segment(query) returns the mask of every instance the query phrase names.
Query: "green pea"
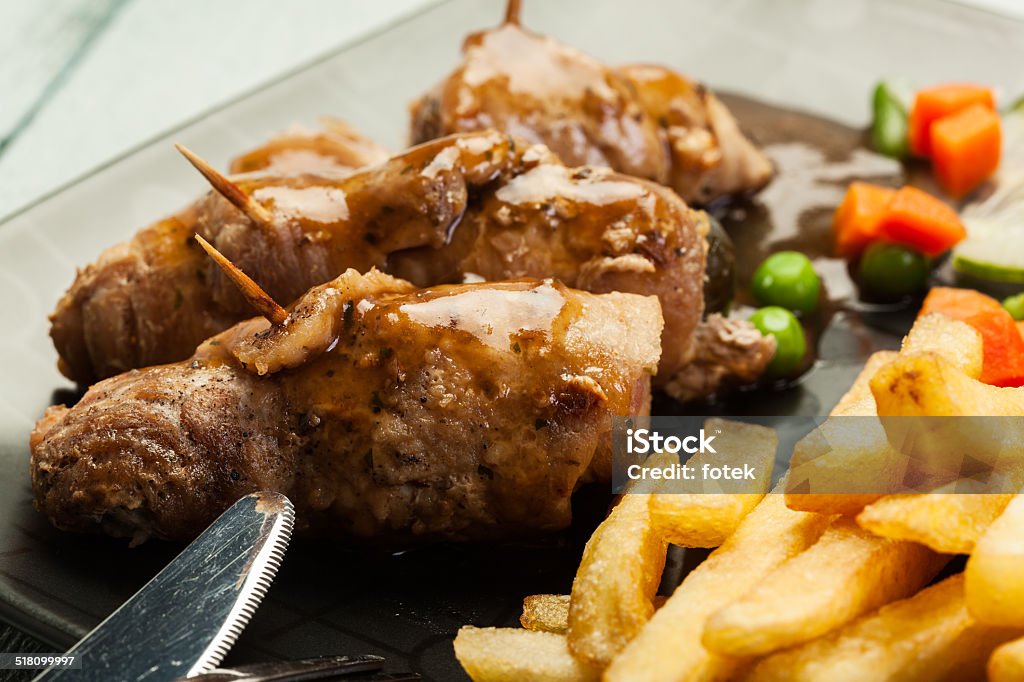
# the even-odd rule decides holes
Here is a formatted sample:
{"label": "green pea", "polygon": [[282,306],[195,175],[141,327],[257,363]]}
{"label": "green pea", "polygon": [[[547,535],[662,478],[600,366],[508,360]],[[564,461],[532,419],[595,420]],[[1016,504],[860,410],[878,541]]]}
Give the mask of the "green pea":
{"label": "green pea", "polygon": [[752,293],[760,305],[775,305],[804,313],[811,313],[817,308],[821,286],[820,280],[807,256],[795,251],[782,251],[769,256],[755,271],[752,282]]}
{"label": "green pea", "polygon": [[903,245],[877,242],[868,247],[861,259],[859,269],[861,287],[870,295],[892,299],[908,296],[922,291],[926,286],[930,270],[929,262],[923,254]]}
{"label": "green pea", "polygon": [[878,84],[874,91],[872,100],[873,108],[873,120],[871,130],[871,138],[873,147],[882,154],[898,159],[906,157],[908,153],[908,116],[906,108],[893,88],[887,83],[883,81]]}
{"label": "green pea", "polygon": [[1016,295],[1008,297],[1002,301],[1003,307],[1010,313],[1014,320],[1019,321],[1024,320],[1024,292]]}
{"label": "green pea", "polygon": [[798,320],[789,310],[776,306],[769,306],[757,310],[749,319],[763,335],[775,337],[776,351],[767,368],[768,376],[781,377],[790,375],[802,364],[806,351],[806,342],[803,330]]}

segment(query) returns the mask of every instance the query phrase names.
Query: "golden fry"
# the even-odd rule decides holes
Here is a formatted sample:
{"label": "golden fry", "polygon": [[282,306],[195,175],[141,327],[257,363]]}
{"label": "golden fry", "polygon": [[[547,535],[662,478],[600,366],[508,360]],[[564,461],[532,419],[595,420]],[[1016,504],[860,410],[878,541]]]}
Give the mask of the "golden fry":
{"label": "golden fry", "polygon": [[455,656],[474,682],[593,682],[599,679],[599,671],[587,667],[571,655],[565,637],[554,633],[511,628],[480,628],[465,626],[459,630],[454,642]]}
{"label": "golden fry", "polygon": [[[755,469],[755,479],[732,485],[729,493],[708,493],[708,484],[697,481],[675,481],[661,486],[657,489],[671,492],[656,492],[650,496],[651,517],[655,526],[668,542],[685,547],[718,547],[731,535],[742,520],[758,503],[768,491],[777,449],[777,436],[773,429],[741,422],[718,419],[708,419],[704,426],[706,432],[720,432],[715,441],[716,453],[701,452],[692,456],[686,463],[699,469],[706,463],[716,466],[742,467],[745,463]],[[688,488],[687,483],[694,483],[695,492],[685,492]]]}
{"label": "golden fry", "polygon": [[1020,634],[1020,630],[979,624],[968,614],[963,593],[963,575],[956,575],[924,590],[910,598],[892,603],[830,634],[797,647],[779,652],[761,660],[747,677],[748,682],[924,682],[976,680],[984,679],[986,661],[994,648]]}
{"label": "golden fry", "polygon": [[[1024,416],[1024,390],[989,386],[971,377],[949,359],[936,352],[929,351],[916,354],[904,354],[880,370],[871,381],[872,391],[882,417],[958,417],[975,415],[1002,416]],[[861,526],[879,535],[919,542],[943,553],[970,553],[980,536],[1003,511],[1013,496],[1001,493],[979,494],[937,492],[929,494],[894,495],[886,497],[866,507],[856,518]],[[1024,481],[1024,469],[1019,454],[1022,449],[1013,445],[1023,437],[1017,430],[996,425],[991,428],[998,431],[999,447],[1014,456],[999,455],[987,456],[985,447],[976,444],[983,434],[965,432],[974,422],[951,420],[943,421],[935,420],[932,438],[949,440],[962,440],[966,445],[974,441],[978,449],[970,453],[979,460],[998,465],[1006,487],[1018,488]],[[940,462],[937,467],[953,468],[956,462]]]}
{"label": "golden fry", "polygon": [[[831,420],[798,444],[793,458],[794,468],[788,474],[787,504],[795,510],[854,515],[889,491],[896,490],[906,470],[907,458],[892,447],[880,425],[865,418],[880,414],[872,387],[872,381],[880,370],[903,355],[918,353],[935,353],[967,376],[975,378],[981,374],[982,346],[979,334],[967,324],[936,314],[930,314],[918,320],[904,340],[901,352],[879,351],[871,356],[849,390],[832,410],[831,415],[840,419]],[[850,475],[861,477],[855,482],[850,481]],[[841,417],[862,417],[866,419],[845,419]]]}
{"label": "golden fry", "polygon": [[986,416],[1024,416],[1024,389],[995,387],[983,383],[967,374],[936,352],[903,354],[879,370],[870,382],[879,416],[924,416],[928,417],[981,415]]}
{"label": "golden fry", "polygon": [[785,506],[781,491],[784,481],[748,515],[729,539],[688,575],[665,604],[608,668],[603,679],[607,682],[651,682],[725,679],[739,672],[749,661],[718,655],[704,648],[701,639],[707,618],[737,597],[754,587],[782,563],[808,548],[821,536],[832,517],[793,511]]}
{"label": "golden fry", "polygon": [[989,682],[1019,682],[1024,679],[1024,637],[999,646],[990,657],[987,669]]}
{"label": "golden fry", "polygon": [[965,589],[968,608],[973,616],[980,621],[995,625],[1024,626],[1024,540],[1024,496],[1017,495],[999,517],[995,519],[977,541],[965,571]]}
{"label": "golden fry", "polygon": [[523,612],[520,618],[521,625],[527,629],[563,634],[568,630],[568,616],[570,601],[570,595],[540,594],[526,597],[523,604]]}
{"label": "golden fry", "polygon": [[[842,418],[828,420],[796,445],[787,479],[786,504],[793,510],[832,514],[855,515],[868,504],[880,498],[883,494],[872,492],[847,492],[855,487],[850,482],[850,475],[863,477],[857,488],[864,491],[887,490],[902,476],[904,458],[899,457],[889,443],[880,423],[866,418],[877,415],[869,381],[879,369],[897,357],[896,351],[878,351],[870,356],[851,387],[832,410],[831,416]],[[831,492],[810,492],[810,488],[831,490]],[[865,419],[845,419],[841,417],[861,417]]]}
{"label": "golden fry", "polygon": [[[520,620],[521,625],[526,629],[565,634],[568,629],[568,617],[571,595],[540,594],[526,597]],[[657,594],[652,601],[655,609],[659,608],[666,602],[666,597]]]}
{"label": "golden fry", "polygon": [[983,360],[983,344],[981,336],[974,328],[967,324],[938,313],[931,313],[915,321],[910,331],[903,341],[900,352],[901,356],[932,352],[937,354],[969,377],[976,379],[981,375]]}
{"label": "golden fry", "polygon": [[883,425],[877,418],[868,416],[842,416],[829,419],[803,438],[796,444],[787,477],[788,485],[786,496],[787,505],[796,510],[855,515],[865,506],[883,497],[886,491],[903,490],[903,481],[908,464],[908,458],[893,448]]}
{"label": "golden fry", "polygon": [[657,591],[666,559],[667,544],[651,524],[648,494],[634,493],[625,495],[588,541],[572,587],[568,624],[568,643],[573,654],[593,666],[604,667],[638,633],[654,612],[653,599]]}
{"label": "golden fry", "polygon": [[894,360],[899,354],[895,351],[877,351],[871,355],[849,389],[840,399],[830,413],[831,416],[868,416],[876,414],[873,396],[870,387],[870,382],[876,372],[883,366]]}
{"label": "golden fry", "polygon": [[[969,377],[975,378],[980,375],[982,360],[982,344],[979,334],[970,326],[939,314],[930,314],[918,320],[904,340],[899,354],[889,351],[876,352],[868,360],[851,387],[830,413],[839,419],[827,421],[820,429],[821,433],[812,434],[798,444],[793,458],[794,468],[788,475],[791,487],[787,492],[787,505],[796,510],[854,515],[889,491],[897,490],[907,467],[907,457],[893,448],[879,424],[865,418],[887,412],[879,410],[871,383],[878,372],[901,356],[919,353],[934,353]],[[816,446],[825,453],[819,456],[813,450]],[[860,477],[855,483],[850,481],[851,475]],[[823,489],[827,492],[815,492],[806,488]],[[845,419],[841,417],[862,417],[866,419]]]}
{"label": "golden fry", "polygon": [[884,537],[921,543],[938,552],[950,554],[968,554],[973,551],[976,542],[990,525],[1003,511],[1012,498],[1012,494],[973,494],[933,493],[888,496],[866,507],[857,517],[857,523],[863,528]]}
{"label": "golden fry", "polygon": [[840,518],[833,523],[813,546],[787,561],[746,594],[711,616],[704,627],[703,644],[717,653],[735,656],[757,656],[806,642],[827,633],[884,604],[910,596],[931,580],[949,559],[920,545],[877,537],[863,530],[848,518]]}

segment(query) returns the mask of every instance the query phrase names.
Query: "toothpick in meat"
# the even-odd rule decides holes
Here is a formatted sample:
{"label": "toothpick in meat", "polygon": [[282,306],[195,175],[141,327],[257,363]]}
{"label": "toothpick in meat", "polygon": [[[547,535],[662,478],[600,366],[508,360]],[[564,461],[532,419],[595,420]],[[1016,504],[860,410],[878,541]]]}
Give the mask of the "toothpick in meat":
{"label": "toothpick in meat", "polygon": [[504,23],[507,24],[520,25],[521,0],[508,0]]}
{"label": "toothpick in meat", "polygon": [[206,252],[238,288],[246,300],[253,308],[274,325],[279,325],[284,323],[288,316],[287,311],[281,306],[253,280],[201,236],[195,233],[195,238]]}
{"label": "toothpick in meat", "polygon": [[271,212],[248,195],[226,177],[220,173],[204,160],[186,147],[180,144],[175,144],[176,148],[208,181],[215,190],[253,221],[261,225],[270,225],[273,221],[273,216]]}

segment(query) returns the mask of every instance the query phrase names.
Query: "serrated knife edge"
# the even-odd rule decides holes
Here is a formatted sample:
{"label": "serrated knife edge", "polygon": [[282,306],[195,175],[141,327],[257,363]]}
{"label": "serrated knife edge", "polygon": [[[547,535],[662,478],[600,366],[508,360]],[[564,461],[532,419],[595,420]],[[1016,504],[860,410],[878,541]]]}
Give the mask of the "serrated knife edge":
{"label": "serrated knife edge", "polygon": [[82,656],[80,669],[51,668],[34,679],[46,682],[109,682],[113,680],[140,682],[167,682],[213,670],[220,663],[252,617],[280,566],[295,523],[294,507],[284,494],[263,491],[245,496],[230,507],[149,582],[67,652]]}
{"label": "serrated knife edge", "polygon": [[[266,531],[273,541],[254,556],[248,570],[242,579],[243,583],[237,602],[221,628],[192,668],[188,671],[187,677],[211,671],[219,665],[241,634],[265,596],[283,560],[294,526],[295,517],[293,504],[285,497],[280,496],[284,503],[277,516],[271,518],[271,527]],[[261,500],[256,507],[265,502]]]}

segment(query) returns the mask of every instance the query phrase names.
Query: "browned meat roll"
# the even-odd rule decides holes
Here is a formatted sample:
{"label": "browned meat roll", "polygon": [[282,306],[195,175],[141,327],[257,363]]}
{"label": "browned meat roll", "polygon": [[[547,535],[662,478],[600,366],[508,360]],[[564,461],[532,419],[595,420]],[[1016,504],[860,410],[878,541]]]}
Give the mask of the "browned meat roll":
{"label": "browned meat roll", "polygon": [[321,122],[322,130],[310,130],[297,125],[272,138],[264,144],[235,158],[230,165],[230,173],[235,174],[259,171],[281,174],[290,173],[321,173],[344,172],[385,161],[389,156],[386,150],[342,120],[326,117]]}
{"label": "browned meat roll", "polygon": [[364,276],[352,270],[302,296],[284,323],[272,326],[261,318],[245,321],[205,342],[187,361],[121,374],[94,385],[74,408],[51,407],[31,434],[32,478],[37,507],[60,528],[143,538],[190,539],[242,494],[263,489],[283,491],[296,503],[300,528],[311,537],[388,542],[489,539],[564,527],[570,522],[570,495],[581,479],[610,477],[610,417],[649,412],[650,378],[658,364],[662,319],[657,298],[616,293],[597,295],[573,290],[551,280],[452,285],[423,290],[373,270]]}
{"label": "browned meat roll", "polygon": [[706,88],[668,68],[648,66],[612,68],[549,37],[529,32],[520,27],[514,2],[512,14],[500,27],[470,35],[464,42],[462,63],[440,84],[411,105],[411,139],[414,144],[452,133],[494,128],[549,147],[568,165],[607,165],[619,171],[669,185],[690,204],[703,205],[721,197],[760,190],[773,177],[773,167],[766,157],[746,138],[728,109]]}
{"label": "browned meat roll", "polygon": [[[664,386],[695,357],[694,336],[703,313],[707,215],[690,209],[666,187],[601,168],[563,166],[544,146],[530,145],[496,132],[454,135],[421,145],[380,164],[344,175],[287,174],[239,176],[232,193],[235,205],[214,192],[181,213],[140,231],[132,240],[106,250],[97,262],[82,270],[52,316],[51,334],[60,355],[62,372],[77,382],[91,382],[129,369],[185,359],[199,342],[249,315],[245,301],[190,237],[196,232],[205,238],[279,301],[293,301],[311,287],[326,282],[350,267],[365,272],[374,266],[423,286],[459,281],[473,274],[490,281],[520,277],[555,278],[572,287],[597,292],[619,291],[658,296],[663,308],[666,329],[658,383]],[[750,366],[763,368],[772,353],[771,340],[755,334],[759,342],[749,348]],[[721,372],[715,382],[686,382],[712,392],[736,376]]]}

